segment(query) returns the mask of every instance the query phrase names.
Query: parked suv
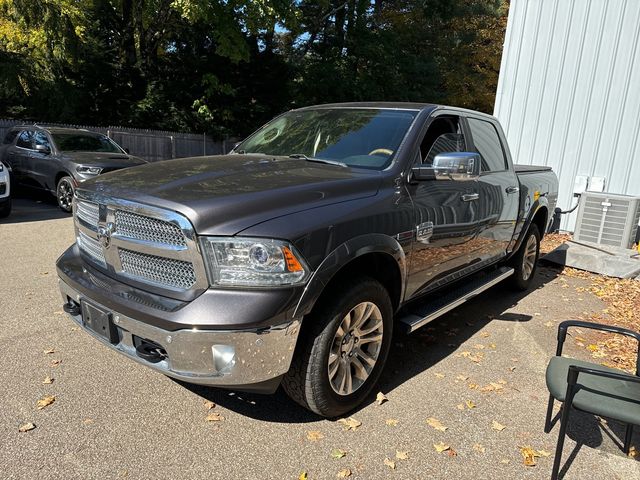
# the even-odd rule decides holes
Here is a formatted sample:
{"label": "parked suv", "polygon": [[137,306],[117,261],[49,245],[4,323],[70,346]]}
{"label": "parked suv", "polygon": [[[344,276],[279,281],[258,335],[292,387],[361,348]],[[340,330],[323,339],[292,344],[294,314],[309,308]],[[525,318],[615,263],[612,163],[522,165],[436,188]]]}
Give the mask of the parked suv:
{"label": "parked suv", "polygon": [[142,159],[130,155],[110,138],[102,134],[82,129],[38,126],[15,126],[8,131],[0,148],[0,160],[10,167],[13,179],[18,183],[28,186],[46,190],[56,195],[59,207],[66,212],[71,212],[71,205],[75,189],[83,181],[103,173],[145,163]]}
{"label": "parked suv", "polygon": [[10,214],[12,205],[11,203],[10,186],[10,177],[8,169],[0,160],[0,218],[6,217]]}

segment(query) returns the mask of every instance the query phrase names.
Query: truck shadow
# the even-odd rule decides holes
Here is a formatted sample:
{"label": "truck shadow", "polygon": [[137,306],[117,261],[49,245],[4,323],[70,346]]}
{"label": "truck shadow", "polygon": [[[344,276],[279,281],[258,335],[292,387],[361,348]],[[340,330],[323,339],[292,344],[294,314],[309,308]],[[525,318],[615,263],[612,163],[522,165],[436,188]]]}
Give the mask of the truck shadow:
{"label": "truck shadow", "polygon": [[[376,388],[363,404],[351,413],[353,414],[373,403],[377,391],[390,392],[410,379],[436,365],[449,355],[456,354],[459,346],[481,331],[491,322],[525,322],[531,320],[533,316],[506,312],[531,292],[514,292],[499,284],[483,293],[480,297],[472,300],[434,321],[411,335],[404,335],[394,331],[394,345],[387,361],[387,366]],[[273,395],[262,395],[229,391],[179,382],[181,385],[204,398],[240,414],[263,421],[289,423],[307,423],[319,421],[323,419],[301,407],[287,397],[281,388]],[[541,265],[531,290],[541,288],[559,275],[560,270]]]}

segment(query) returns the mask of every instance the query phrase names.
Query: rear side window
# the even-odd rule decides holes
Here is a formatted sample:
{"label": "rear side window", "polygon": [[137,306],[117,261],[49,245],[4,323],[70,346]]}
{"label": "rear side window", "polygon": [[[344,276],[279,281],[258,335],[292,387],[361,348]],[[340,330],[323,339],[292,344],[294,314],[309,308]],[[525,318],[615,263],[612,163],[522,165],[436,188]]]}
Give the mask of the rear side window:
{"label": "rear side window", "polygon": [[503,171],[507,169],[506,161],[497,130],[493,124],[489,122],[469,117],[468,121],[475,149],[481,156],[481,172],[494,172]]}
{"label": "rear side window", "polygon": [[19,134],[18,139],[16,145],[19,147],[29,149],[33,149],[33,132],[29,131],[23,131]]}
{"label": "rear side window", "polygon": [[19,131],[17,130],[11,130],[7,132],[3,141],[3,144],[12,144],[17,135]]}

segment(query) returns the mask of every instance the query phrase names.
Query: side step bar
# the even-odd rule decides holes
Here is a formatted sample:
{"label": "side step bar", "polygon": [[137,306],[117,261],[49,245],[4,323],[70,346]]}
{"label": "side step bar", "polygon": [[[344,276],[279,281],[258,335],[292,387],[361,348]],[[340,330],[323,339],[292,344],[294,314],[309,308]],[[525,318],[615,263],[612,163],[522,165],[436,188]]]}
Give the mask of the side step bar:
{"label": "side step bar", "polygon": [[398,319],[405,327],[406,333],[410,333],[459,306],[474,297],[515,273],[513,268],[502,267],[502,268],[471,281],[440,296],[433,301],[415,307],[404,315]]}

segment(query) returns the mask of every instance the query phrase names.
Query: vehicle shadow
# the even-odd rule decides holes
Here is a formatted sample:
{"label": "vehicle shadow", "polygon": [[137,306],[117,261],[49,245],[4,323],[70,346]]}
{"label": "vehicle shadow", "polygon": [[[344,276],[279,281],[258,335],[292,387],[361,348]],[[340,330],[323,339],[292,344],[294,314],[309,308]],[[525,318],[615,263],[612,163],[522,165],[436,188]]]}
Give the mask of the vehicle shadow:
{"label": "vehicle shadow", "polygon": [[0,219],[0,224],[10,224],[58,219],[69,218],[70,214],[63,212],[57,205],[55,197],[49,193],[23,187],[19,187],[11,190],[12,202],[12,212],[8,217]]}
{"label": "vehicle shadow", "polygon": [[[403,383],[437,364],[446,357],[456,352],[456,348],[494,321],[517,322],[529,321],[533,316],[506,312],[531,292],[514,292],[502,285],[497,285],[481,295],[434,321],[427,326],[410,335],[395,333],[394,344],[378,386],[366,400],[352,414],[373,403],[377,391],[390,392]],[[270,422],[297,423],[308,423],[318,421],[323,419],[304,409],[288,398],[281,388],[273,395],[264,395],[234,392],[178,382],[183,386],[202,397],[233,411],[252,418]],[[559,275],[562,270],[541,266],[532,286],[532,290],[542,287]]]}

